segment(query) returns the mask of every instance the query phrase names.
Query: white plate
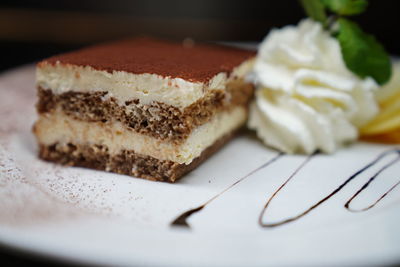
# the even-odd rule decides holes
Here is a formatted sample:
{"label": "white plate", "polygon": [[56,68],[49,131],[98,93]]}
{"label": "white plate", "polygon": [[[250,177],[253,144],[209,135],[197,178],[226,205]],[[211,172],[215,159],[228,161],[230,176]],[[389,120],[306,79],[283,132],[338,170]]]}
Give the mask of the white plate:
{"label": "white plate", "polygon": [[[81,262],[111,264],[136,264],[186,266],[222,265],[227,266],[293,264],[353,264],[368,265],[399,262],[400,255],[400,186],[395,188],[373,208],[364,212],[351,212],[343,207],[346,202],[377,170],[400,155],[396,152],[386,156],[376,164],[352,180],[331,198],[299,220],[275,228],[264,228],[259,225],[258,218],[268,198],[295,170],[307,158],[303,156],[284,156],[246,177],[245,176],[275,157],[278,153],[264,147],[250,135],[245,134],[237,138],[199,167],[176,184],[159,183],[80,168],[62,167],[38,160],[36,156],[37,147],[31,132],[31,126],[36,117],[34,109],[35,95],[33,66],[27,66],[0,75],[0,243],[33,252]],[[299,214],[335,189],[349,177],[383,152],[393,148],[389,146],[359,143],[330,155],[315,155],[276,196],[262,218],[263,222],[274,222]],[[352,203],[351,209],[367,207],[399,181],[400,163],[396,162],[380,174]],[[170,223],[183,212],[201,205],[213,198],[207,206],[187,219],[191,228],[171,227]]]}

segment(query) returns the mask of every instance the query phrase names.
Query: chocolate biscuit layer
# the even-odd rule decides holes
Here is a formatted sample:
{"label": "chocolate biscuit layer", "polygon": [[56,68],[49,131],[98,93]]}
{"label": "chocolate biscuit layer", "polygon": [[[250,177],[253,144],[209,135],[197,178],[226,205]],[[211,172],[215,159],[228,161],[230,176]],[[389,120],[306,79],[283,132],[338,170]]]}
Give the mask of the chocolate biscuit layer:
{"label": "chocolate biscuit layer", "polygon": [[101,70],[109,72],[118,71],[123,71],[135,74],[140,74],[147,73],[160,75],[164,77],[179,78],[194,82],[207,82],[217,74],[223,72],[228,74],[232,72],[235,67],[239,66],[242,62],[255,56],[255,52],[220,45],[204,44],[195,43],[191,45],[185,45],[180,43],[150,38],[136,38],[132,39],[94,46],[49,58],[39,63],[39,68],[42,63],[56,64],[56,63],[80,66],[89,66],[97,70]]}
{"label": "chocolate biscuit layer", "polygon": [[229,109],[239,105],[244,106],[249,102],[253,93],[253,85],[244,83],[242,79],[237,79],[230,82],[227,86],[226,91],[218,90],[212,90],[204,97],[183,110],[177,108],[166,104],[156,102],[149,105],[141,105],[138,100],[127,101],[122,106],[112,97],[108,97],[107,92],[99,92],[87,93],[70,91],[57,95],[53,94],[51,90],[46,90],[38,87],[39,101],[37,105],[37,109],[39,113],[47,113],[59,108],[66,114],[75,119],[92,122],[99,122],[108,123],[116,120],[121,122],[131,129],[139,133],[149,135],[160,139],[179,143],[187,138],[193,129],[209,121],[217,112]]}
{"label": "chocolate biscuit layer", "polygon": [[100,145],[62,144],[58,143],[47,146],[40,143],[39,156],[45,160],[71,166],[77,166],[101,170],[138,177],[150,180],[168,182],[174,182],[181,177],[195,168],[214,153],[233,137],[233,132],[219,139],[211,146],[204,150],[200,156],[195,159],[189,164],[181,164],[167,160],[161,160],[148,156],[138,154],[133,151],[122,150],[118,155],[109,155],[107,147]]}

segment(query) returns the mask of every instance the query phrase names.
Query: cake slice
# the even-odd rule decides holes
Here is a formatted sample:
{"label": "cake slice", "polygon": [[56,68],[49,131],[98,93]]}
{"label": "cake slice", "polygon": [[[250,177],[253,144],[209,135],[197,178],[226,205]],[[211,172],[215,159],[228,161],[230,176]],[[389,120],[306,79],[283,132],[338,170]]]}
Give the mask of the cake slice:
{"label": "cake slice", "polygon": [[245,82],[244,76],[251,68],[254,52],[216,45],[200,44],[189,45],[148,38],[138,38],[90,47],[85,49],[52,57],[37,63],[38,112],[39,117],[33,128],[39,145],[39,155],[42,159],[67,165],[80,166],[109,171],[153,180],[173,182],[197,166],[230,139],[235,131],[244,124],[247,116],[247,105],[253,93],[253,86]]}

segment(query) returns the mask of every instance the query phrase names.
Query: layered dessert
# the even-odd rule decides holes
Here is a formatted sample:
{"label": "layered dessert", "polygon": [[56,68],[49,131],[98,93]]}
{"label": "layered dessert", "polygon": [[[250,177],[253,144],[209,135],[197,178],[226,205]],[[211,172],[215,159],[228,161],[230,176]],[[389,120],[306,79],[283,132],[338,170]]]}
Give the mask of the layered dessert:
{"label": "layered dessert", "polygon": [[68,165],[81,166],[155,180],[173,182],[197,166],[230,139],[235,131],[245,123],[247,116],[247,105],[253,93],[253,86],[243,79],[252,66],[253,52],[234,48],[207,44],[177,43],[147,38],[138,38],[86,48],[78,51],[52,57],[37,63],[37,84],[39,100],[36,107],[40,117],[33,127],[39,144],[39,154],[42,159]]}

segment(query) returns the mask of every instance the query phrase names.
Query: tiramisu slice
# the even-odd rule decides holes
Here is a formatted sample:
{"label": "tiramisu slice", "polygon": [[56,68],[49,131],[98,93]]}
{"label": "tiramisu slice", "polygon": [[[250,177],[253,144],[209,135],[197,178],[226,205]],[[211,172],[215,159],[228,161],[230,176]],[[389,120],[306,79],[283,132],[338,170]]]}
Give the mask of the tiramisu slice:
{"label": "tiramisu slice", "polygon": [[188,45],[146,38],[134,39],[96,46],[46,59],[37,65],[37,83],[39,99],[37,106],[39,117],[34,129],[40,148],[39,156],[43,159],[68,165],[81,166],[135,176],[153,180],[173,182],[198,165],[226,142],[232,136],[233,132],[244,124],[247,116],[247,105],[253,93],[253,86],[244,82],[244,75],[251,68],[253,52],[216,45],[196,44]]}

